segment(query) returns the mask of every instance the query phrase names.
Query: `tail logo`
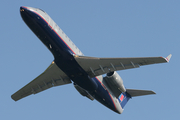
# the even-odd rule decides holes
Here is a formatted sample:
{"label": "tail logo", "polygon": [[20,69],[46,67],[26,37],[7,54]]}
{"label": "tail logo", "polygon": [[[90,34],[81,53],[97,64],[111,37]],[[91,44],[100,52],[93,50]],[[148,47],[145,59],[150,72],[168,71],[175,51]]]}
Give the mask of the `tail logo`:
{"label": "tail logo", "polygon": [[121,102],[123,101],[124,97],[124,95],[122,93],[119,98]]}

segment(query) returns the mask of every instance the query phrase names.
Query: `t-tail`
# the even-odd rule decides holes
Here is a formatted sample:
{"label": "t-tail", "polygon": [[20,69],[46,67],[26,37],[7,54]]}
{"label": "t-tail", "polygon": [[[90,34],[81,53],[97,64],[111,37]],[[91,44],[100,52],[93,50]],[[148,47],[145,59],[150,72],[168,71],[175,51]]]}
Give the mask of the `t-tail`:
{"label": "t-tail", "polygon": [[138,96],[148,95],[153,94],[157,94],[153,91],[147,90],[142,90],[130,89],[126,89],[126,92],[121,93],[118,99],[120,104],[123,109],[124,109],[125,105],[126,105],[130,98]]}

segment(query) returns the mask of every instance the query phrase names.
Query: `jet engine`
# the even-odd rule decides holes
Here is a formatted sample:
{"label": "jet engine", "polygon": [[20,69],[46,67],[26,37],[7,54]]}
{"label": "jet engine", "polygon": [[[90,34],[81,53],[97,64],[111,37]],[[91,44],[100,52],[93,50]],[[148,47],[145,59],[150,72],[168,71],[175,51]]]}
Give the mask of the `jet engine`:
{"label": "jet engine", "polygon": [[123,80],[122,79],[116,71],[112,71],[114,72],[107,73],[106,80],[106,81],[112,89],[116,88],[120,90],[122,92],[126,92],[126,90],[123,84]]}

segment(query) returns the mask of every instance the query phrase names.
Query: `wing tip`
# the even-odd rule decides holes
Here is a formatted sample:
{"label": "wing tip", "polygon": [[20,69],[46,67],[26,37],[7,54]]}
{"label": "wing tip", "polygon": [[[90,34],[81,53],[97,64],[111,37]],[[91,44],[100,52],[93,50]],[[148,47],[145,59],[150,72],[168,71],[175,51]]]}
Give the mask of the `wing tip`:
{"label": "wing tip", "polygon": [[152,94],[156,94],[156,92],[152,91],[151,90]]}
{"label": "wing tip", "polygon": [[14,95],[11,95],[11,98],[15,101],[17,101],[17,99],[15,99]]}

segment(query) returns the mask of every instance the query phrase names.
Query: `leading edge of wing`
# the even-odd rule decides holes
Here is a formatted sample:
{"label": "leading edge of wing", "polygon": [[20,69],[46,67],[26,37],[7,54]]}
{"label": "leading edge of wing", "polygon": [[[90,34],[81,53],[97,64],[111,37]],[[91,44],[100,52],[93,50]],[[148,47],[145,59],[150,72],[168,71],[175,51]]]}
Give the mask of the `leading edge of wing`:
{"label": "leading edge of wing", "polygon": [[166,58],[164,57],[126,57],[122,58],[124,57],[120,58],[101,58],[95,57],[85,56],[81,56],[75,55],[75,58],[78,59],[85,59],[98,60],[102,59],[106,60],[105,59],[107,60],[110,59],[108,60],[113,59],[122,59],[120,60],[127,59],[145,59],[149,58],[147,59],[151,58],[155,59],[153,58],[160,58],[165,62],[169,62],[172,56],[172,54],[169,54]]}

